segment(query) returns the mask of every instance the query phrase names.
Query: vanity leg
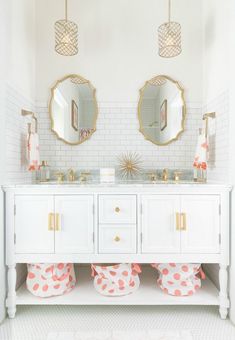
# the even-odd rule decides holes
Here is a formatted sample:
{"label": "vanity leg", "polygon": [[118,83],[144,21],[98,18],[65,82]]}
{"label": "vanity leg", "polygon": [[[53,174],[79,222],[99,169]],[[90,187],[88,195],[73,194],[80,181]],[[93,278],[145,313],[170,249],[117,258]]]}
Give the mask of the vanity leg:
{"label": "vanity leg", "polygon": [[221,319],[226,319],[227,317],[229,305],[228,292],[228,277],[227,266],[222,264],[220,264],[219,276],[220,290],[219,296],[220,308],[219,310],[220,312]]}
{"label": "vanity leg", "polygon": [[13,265],[8,265],[8,291],[6,303],[8,314],[9,318],[13,318],[15,317],[16,309],[16,264],[11,264]]}

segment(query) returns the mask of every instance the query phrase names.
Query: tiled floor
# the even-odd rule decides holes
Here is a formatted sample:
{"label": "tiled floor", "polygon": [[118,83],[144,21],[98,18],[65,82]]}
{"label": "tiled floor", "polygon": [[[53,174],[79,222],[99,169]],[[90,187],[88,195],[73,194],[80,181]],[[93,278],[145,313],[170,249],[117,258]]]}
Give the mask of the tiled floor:
{"label": "tiled floor", "polygon": [[16,317],[13,321],[8,319],[0,326],[0,340],[46,340],[48,333],[58,331],[64,332],[69,331],[74,332],[88,330],[94,330],[105,331],[109,330],[122,331],[133,331],[154,329],[183,330],[191,330],[194,340],[235,340],[235,327],[231,324],[229,320],[224,321],[220,319],[217,307],[195,307],[173,306],[155,307],[145,306],[141,307],[115,306],[46,306],[24,306],[18,307]]}

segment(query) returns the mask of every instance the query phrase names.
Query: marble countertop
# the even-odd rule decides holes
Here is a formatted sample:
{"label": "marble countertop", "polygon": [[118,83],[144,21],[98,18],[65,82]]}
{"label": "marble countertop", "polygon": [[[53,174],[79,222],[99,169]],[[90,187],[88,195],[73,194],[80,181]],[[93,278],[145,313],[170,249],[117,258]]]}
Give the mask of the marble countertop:
{"label": "marble countertop", "polygon": [[9,189],[50,189],[54,190],[61,189],[87,189],[98,188],[96,189],[108,188],[112,189],[117,188],[147,188],[152,189],[157,188],[161,189],[166,188],[193,188],[210,188],[214,187],[219,188],[225,188],[231,190],[233,186],[227,183],[209,181],[206,183],[195,182],[191,181],[183,181],[176,182],[170,180],[166,182],[160,181],[153,182],[147,181],[117,181],[114,183],[101,183],[98,181],[88,181],[83,183],[75,181],[76,182],[67,182],[67,181],[60,183],[56,181],[45,182],[41,183],[22,183],[6,184],[2,186],[3,190],[6,191]]}

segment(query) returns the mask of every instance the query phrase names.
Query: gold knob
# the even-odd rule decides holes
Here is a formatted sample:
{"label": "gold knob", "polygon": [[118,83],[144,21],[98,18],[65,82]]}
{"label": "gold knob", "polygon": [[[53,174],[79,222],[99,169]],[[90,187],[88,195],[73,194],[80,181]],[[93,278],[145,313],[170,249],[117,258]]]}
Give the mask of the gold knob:
{"label": "gold knob", "polygon": [[115,210],[115,212],[119,213],[120,212],[120,208],[118,207],[116,207]]}
{"label": "gold knob", "polygon": [[121,240],[119,236],[116,236],[114,240],[115,242],[119,242]]}

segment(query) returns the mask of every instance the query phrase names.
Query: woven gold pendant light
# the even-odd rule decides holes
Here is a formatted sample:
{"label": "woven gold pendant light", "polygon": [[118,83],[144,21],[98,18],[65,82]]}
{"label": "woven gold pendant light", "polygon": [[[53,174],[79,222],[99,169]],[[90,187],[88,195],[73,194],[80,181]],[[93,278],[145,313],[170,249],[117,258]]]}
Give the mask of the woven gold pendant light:
{"label": "woven gold pendant light", "polygon": [[171,21],[171,0],[168,0],[168,22],[165,23],[160,26],[159,26],[158,30],[159,50],[159,55],[162,57],[167,58],[171,58],[176,56],[180,54],[182,50],[181,45],[181,26],[179,23]]}
{"label": "woven gold pendant light", "polygon": [[68,7],[67,0],[65,0],[65,19],[63,20],[59,20],[55,22],[55,48],[56,52],[62,55],[67,56],[72,56],[77,54],[78,52],[78,28],[77,24],[73,22],[68,20]]}

